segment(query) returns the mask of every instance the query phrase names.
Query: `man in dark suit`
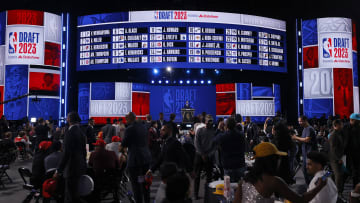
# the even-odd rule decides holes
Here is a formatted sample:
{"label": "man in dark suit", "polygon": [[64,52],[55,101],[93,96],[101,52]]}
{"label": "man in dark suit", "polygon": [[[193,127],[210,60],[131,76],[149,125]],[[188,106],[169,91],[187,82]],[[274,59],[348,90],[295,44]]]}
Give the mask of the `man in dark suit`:
{"label": "man in dark suit", "polygon": [[158,131],[160,131],[161,127],[167,123],[164,119],[164,115],[163,112],[160,112],[159,115],[159,120],[157,120]]}
{"label": "man in dark suit", "polygon": [[150,175],[159,168],[162,163],[172,162],[177,164],[178,168],[183,169],[189,172],[192,170],[192,165],[188,156],[181,144],[173,135],[172,137],[172,125],[168,123],[164,126],[161,129],[160,136],[161,134],[162,139],[164,139],[164,144],[162,148],[162,150],[158,158],[155,162],[153,166],[147,171],[146,175]]}
{"label": "man in dark suit", "polygon": [[96,137],[94,127],[95,121],[91,118],[90,117],[88,124],[87,129],[86,127],[86,132],[87,144],[89,144],[89,151],[93,151],[94,149],[94,145],[92,144],[96,142]]}
{"label": "man in dark suit", "polygon": [[48,133],[50,129],[46,124],[45,120],[43,118],[39,118],[38,123],[38,124],[35,129],[36,138],[35,145],[35,151],[39,150],[38,149],[39,144],[43,141],[47,141],[49,140],[48,135]]}
{"label": "man in dark suit", "polygon": [[112,137],[116,135],[116,128],[111,124],[111,120],[112,119],[108,118],[106,119],[107,123],[103,128],[102,126],[102,130],[105,142],[107,143],[111,143]]}
{"label": "man in dark suit", "polygon": [[136,122],[136,116],[134,112],[129,112],[126,116],[128,126],[125,131],[125,135],[122,143],[122,147],[128,147],[128,158],[127,165],[131,183],[135,198],[136,203],[142,203],[144,198],[145,202],[148,203],[150,202],[150,190],[145,187],[146,184],[144,175],[149,168],[151,160],[151,156],[149,146],[148,132],[145,127],[141,122]]}
{"label": "man in dark suit", "polygon": [[82,175],[86,173],[87,166],[86,165],[86,138],[81,129],[79,125],[80,119],[79,115],[75,112],[70,112],[67,117],[67,120],[70,126],[68,130],[65,135],[64,140],[63,146],[64,154],[56,173],[54,175],[54,179],[63,174],[65,181],[65,203],[81,202],[79,194],[78,189],[79,180]]}

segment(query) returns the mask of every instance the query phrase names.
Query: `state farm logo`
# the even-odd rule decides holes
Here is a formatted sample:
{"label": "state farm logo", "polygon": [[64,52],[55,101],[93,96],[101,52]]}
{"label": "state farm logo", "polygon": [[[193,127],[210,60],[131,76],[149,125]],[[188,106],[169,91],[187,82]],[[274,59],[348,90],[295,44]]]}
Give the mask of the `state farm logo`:
{"label": "state farm logo", "polygon": [[326,58],[331,58],[332,56],[332,39],[330,38],[323,38],[322,42],[323,44],[323,57]]}
{"label": "state farm logo", "polygon": [[18,37],[17,32],[10,32],[9,35],[9,48],[8,50],[9,54],[13,54],[16,53],[17,49]]}

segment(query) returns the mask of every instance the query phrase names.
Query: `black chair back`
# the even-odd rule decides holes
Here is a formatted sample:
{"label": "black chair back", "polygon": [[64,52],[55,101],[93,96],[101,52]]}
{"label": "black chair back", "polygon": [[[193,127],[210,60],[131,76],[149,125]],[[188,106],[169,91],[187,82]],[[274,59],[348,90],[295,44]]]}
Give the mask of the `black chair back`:
{"label": "black chair back", "polygon": [[22,167],[18,168],[18,171],[20,175],[23,180],[25,185],[28,185],[28,183],[26,179],[27,178],[31,178],[32,174],[32,171],[31,173],[30,169]]}

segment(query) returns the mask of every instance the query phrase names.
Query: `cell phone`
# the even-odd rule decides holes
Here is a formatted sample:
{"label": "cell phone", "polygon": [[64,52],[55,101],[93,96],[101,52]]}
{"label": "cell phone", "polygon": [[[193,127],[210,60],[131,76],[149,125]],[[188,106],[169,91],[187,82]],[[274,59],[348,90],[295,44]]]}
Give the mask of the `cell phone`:
{"label": "cell phone", "polygon": [[324,181],[329,177],[331,176],[332,172],[330,171],[326,171],[326,173],[320,178]]}

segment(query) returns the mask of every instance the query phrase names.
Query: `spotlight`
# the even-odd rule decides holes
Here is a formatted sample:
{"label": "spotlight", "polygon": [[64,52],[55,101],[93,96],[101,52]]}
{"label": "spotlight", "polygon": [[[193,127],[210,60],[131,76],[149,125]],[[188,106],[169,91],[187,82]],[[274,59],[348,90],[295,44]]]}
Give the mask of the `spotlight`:
{"label": "spotlight", "polygon": [[176,81],[173,81],[174,84],[176,84]]}
{"label": "spotlight", "polygon": [[211,80],[208,80],[207,83],[210,84],[211,84]]}
{"label": "spotlight", "polygon": [[204,69],[200,69],[200,74],[204,74]]}
{"label": "spotlight", "polygon": [[190,70],[189,69],[185,71],[187,72],[185,73],[190,74]]}
{"label": "spotlight", "polygon": [[153,74],[155,74],[155,75],[159,73],[159,70],[155,68],[154,70],[153,68]]}
{"label": "spotlight", "polygon": [[190,80],[187,80],[186,83],[189,84],[190,84]]}
{"label": "spotlight", "polygon": [[154,84],[156,82],[153,80],[151,80],[151,84]]}
{"label": "spotlight", "polygon": [[201,80],[200,83],[203,84],[204,84],[204,80]]}
{"label": "spotlight", "polygon": [[215,71],[215,75],[216,73],[217,75],[221,72],[217,69],[213,70]]}
{"label": "spotlight", "polygon": [[160,84],[163,82],[160,80],[157,82]]}
{"label": "spotlight", "polygon": [[170,82],[167,80],[164,82],[167,84]]}
{"label": "spotlight", "polygon": [[172,70],[173,69],[169,66],[166,68],[167,72],[171,72]]}
{"label": "spotlight", "polygon": [[183,81],[181,80],[178,82],[181,84],[183,84]]}
{"label": "spotlight", "polygon": [[197,84],[197,80],[194,80],[193,83],[196,84]]}

